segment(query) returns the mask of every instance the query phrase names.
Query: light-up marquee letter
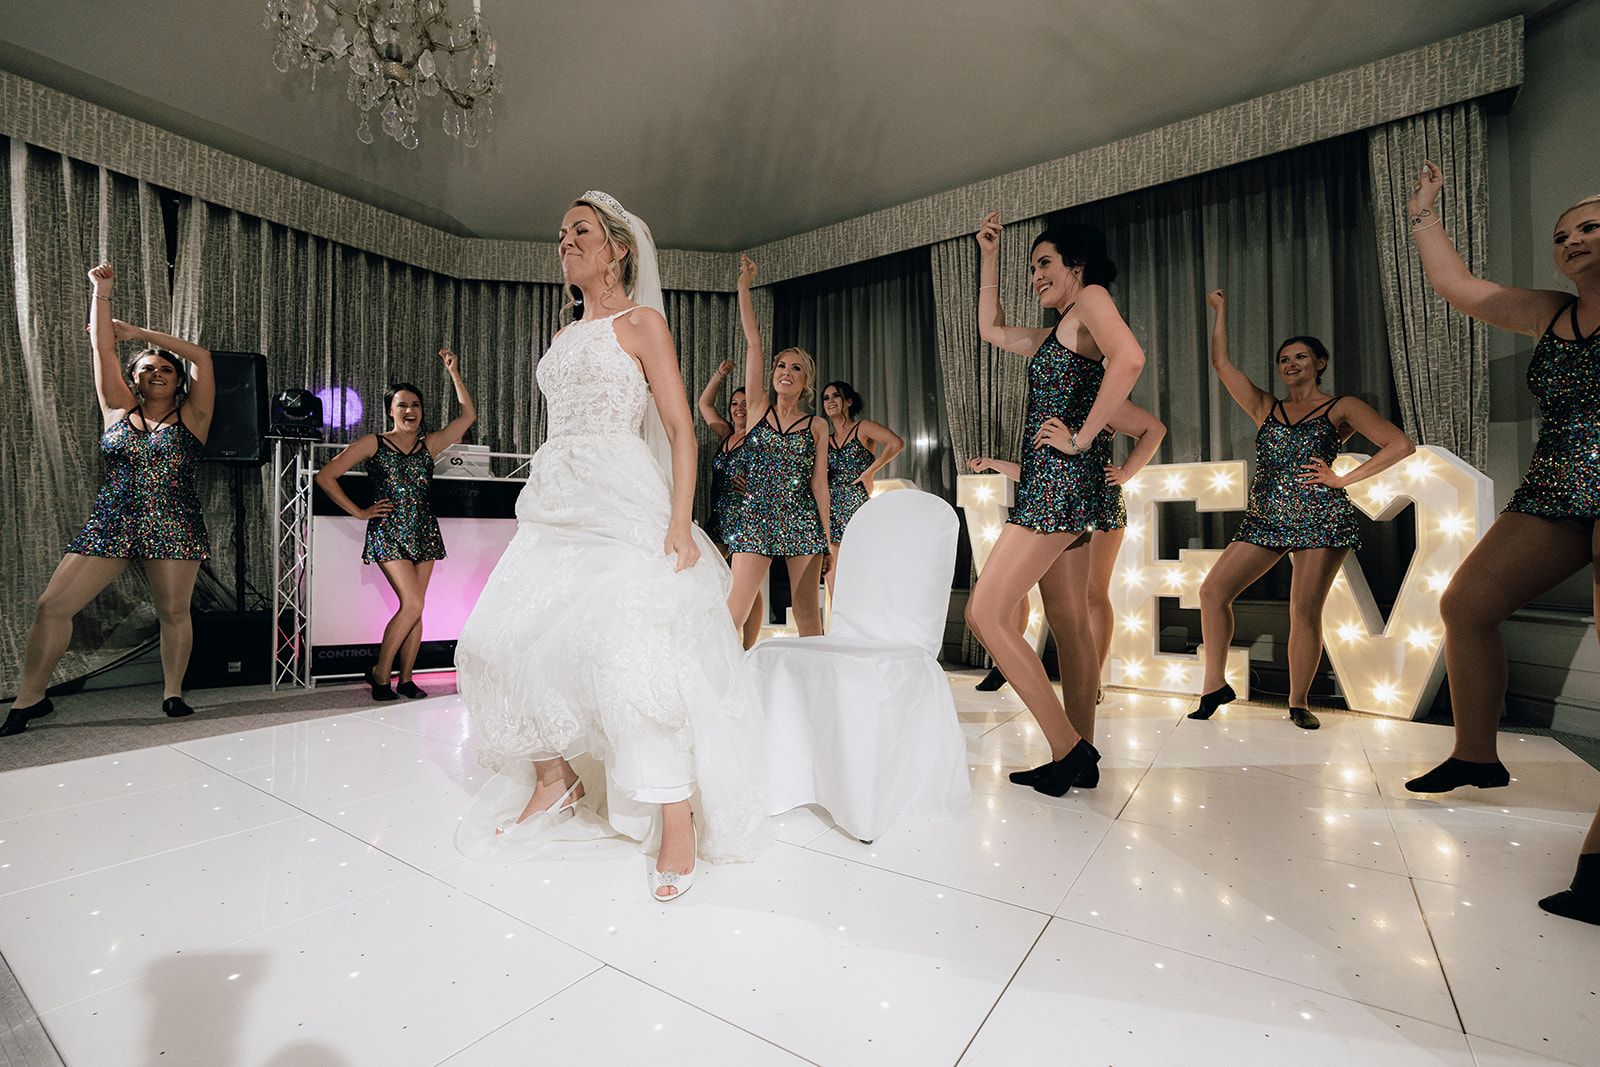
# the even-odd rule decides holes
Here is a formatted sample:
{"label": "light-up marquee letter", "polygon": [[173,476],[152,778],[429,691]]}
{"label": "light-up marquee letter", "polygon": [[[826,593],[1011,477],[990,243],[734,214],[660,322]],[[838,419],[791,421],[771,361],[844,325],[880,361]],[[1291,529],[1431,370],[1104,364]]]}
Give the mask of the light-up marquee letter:
{"label": "light-up marquee letter", "polygon": [[[1159,502],[1193,501],[1198,511],[1239,510],[1247,501],[1247,473],[1244,461],[1148,466],[1122,487],[1129,520],[1109,590],[1116,615],[1104,680],[1110,684],[1191,695],[1202,692],[1206,650],[1203,646],[1198,655],[1159,651],[1159,597],[1176,597],[1183,608],[1199,608],[1199,586],[1222,549],[1181,549],[1177,560],[1157,558]],[[1249,695],[1248,649],[1229,647],[1223,674],[1242,699]]]}
{"label": "light-up marquee letter", "polygon": [[[1323,611],[1324,643],[1349,709],[1410,720],[1427,711],[1444,676],[1439,598],[1451,577],[1494,520],[1492,480],[1445,449],[1422,445],[1404,463],[1347,489],[1352,500],[1371,519],[1388,520],[1410,503],[1414,506],[1416,548],[1386,625],[1353,553],[1348,557],[1333,585]],[[1364,457],[1340,456],[1334,468],[1342,472],[1355,467]]]}

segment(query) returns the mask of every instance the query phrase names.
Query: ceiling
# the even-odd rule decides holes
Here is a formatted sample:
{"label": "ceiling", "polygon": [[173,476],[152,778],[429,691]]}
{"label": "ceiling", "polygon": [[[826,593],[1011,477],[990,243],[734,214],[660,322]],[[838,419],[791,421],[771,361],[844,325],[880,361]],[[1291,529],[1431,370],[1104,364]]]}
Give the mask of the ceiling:
{"label": "ceiling", "polygon": [[424,102],[418,149],[410,152],[379,132],[370,146],[356,140],[357,108],[345,98],[344,78],[279,72],[271,65],[272,33],[261,24],[265,0],[8,0],[0,35],[0,68],[453,233],[491,238],[549,241],[570,198],[588,188],[605,189],[650,223],[661,247],[733,251],[1059,157],[1548,6],[1551,0],[819,0],[628,0],[582,5],[551,0],[483,0],[483,12],[496,37],[504,91],[495,104],[496,126],[474,150],[442,134],[436,100]]}

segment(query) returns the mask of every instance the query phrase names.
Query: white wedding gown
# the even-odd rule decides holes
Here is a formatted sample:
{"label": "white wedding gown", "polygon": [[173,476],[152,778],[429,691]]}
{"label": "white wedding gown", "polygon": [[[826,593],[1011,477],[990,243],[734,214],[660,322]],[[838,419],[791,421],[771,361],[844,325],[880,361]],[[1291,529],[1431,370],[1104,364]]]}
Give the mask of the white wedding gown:
{"label": "white wedding gown", "polygon": [[[729,568],[698,526],[693,531],[701,559],[681,574],[663,550],[671,509],[669,482],[639,432],[650,394],[639,367],[617,342],[612,316],[566,326],[537,365],[536,380],[549,408],[548,440],[537,449],[515,510],[520,524],[463,629],[456,651],[459,690],[482,740],[479,761],[498,774],[482,791],[457,836],[461,849],[475,858],[522,859],[551,839],[620,833],[653,848],[659,841],[659,805],[694,796],[699,855],[714,862],[751,859],[769,844],[764,723],[746,679],[743,652],[726,607]],[[587,760],[579,766],[587,794],[578,818],[563,823],[539,817],[507,834],[494,834],[495,824],[521,812],[533,790],[533,760],[586,755],[604,762],[604,786]],[[604,820],[593,811],[604,798]]]}

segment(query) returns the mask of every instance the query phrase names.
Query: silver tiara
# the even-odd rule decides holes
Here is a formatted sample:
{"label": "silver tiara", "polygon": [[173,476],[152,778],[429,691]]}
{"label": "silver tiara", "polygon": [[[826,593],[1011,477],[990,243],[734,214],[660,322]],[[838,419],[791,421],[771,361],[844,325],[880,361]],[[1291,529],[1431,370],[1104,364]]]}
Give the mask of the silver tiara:
{"label": "silver tiara", "polygon": [[629,214],[615,198],[604,192],[593,190],[584,193],[579,199],[589,201],[596,201],[605,205],[626,221],[630,218]]}

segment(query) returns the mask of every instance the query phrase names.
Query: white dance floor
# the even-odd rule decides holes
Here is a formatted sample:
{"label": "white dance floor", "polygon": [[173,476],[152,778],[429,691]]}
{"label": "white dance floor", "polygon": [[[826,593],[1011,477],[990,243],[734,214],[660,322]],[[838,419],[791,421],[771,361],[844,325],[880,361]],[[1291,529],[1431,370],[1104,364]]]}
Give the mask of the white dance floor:
{"label": "white dance floor", "polygon": [[1102,785],[1054,800],[1005,781],[1005,772],[1049,757],[1029,717],[1012,693],[975,694],[969,675],[952,678],[971,753],[974,809],[954,823],[902,820],[871,846],[849,839],[807,808],[778,818],[782,842],[756,864],[708,868],[681,903],[658,905],[645,894],[646,857],[624,841],[554,846],[532,863],[502,867],[466,861],[453,850],[452,831],[482,778],[469,721],[453,696],[0,775],[0,948],[70,1067],[317,1067],[545,1064],[697,1065],[1282,1064],[1594,1064],[1600,1057],[1600,929],[1542,914],[1535,899],[1566,886],[1600,793],[1600,775],[1551,738],[1502,736],[1512,786],[1417,800],[1400,785],[1448,752],[1448,729],[1327,713],[1319,733],[1300,732],[1274,711],[1237,703],[1207,724],[1183,719],[1195,702],[1111,694],[1101,709]]}

